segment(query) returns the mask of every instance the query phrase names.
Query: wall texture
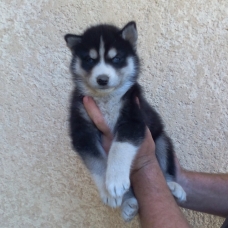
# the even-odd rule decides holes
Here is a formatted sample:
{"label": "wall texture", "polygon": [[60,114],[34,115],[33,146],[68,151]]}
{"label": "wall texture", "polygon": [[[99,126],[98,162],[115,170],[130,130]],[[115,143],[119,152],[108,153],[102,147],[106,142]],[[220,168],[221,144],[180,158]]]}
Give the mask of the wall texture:
{"label": "wall texture", "polygon": [[[164,119],[167,129],[175,144],[177,154],[182,166],[190,170],[210,172],[228,172],[228,107],[227,103],[228,91],[228,0],[194,0],[190,1],[174,0],[122,0],[118,1],[52,0],[1,0],[0,5],[0,78],[0,132],[0,228],[18,227],[29,228],[33,227],[58,228],[89,227],[98,228],[130,227],[134,228],[140,226],[137,219],[126,225],[121,220],[119,210],[113,210],[103,206],[99,199],[98,194],[87,171],[77,156],[71,149],[68,133],[68,102],[72,85],[68,67],[70,59],[70,54],[63,39],[65,33],[81,33],[87,26],[102,22],[110,22],[121,27],[131,20],[137,21],[139,35],[138,50],[142,63],[141,83],[145,88],[146,95],[151,104],[155,106]],[[218,228],[224,219],[184,209],[184,214],[194,228]]]}

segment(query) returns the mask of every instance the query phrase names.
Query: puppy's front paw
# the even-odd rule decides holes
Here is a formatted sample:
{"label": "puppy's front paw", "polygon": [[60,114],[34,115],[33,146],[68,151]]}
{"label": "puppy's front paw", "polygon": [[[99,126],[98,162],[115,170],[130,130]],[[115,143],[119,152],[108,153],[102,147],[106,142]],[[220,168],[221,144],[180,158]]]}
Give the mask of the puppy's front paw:
{"label": "puppy's front paw", "polygon": [[109,206],[113,208],[115,208],[120,207],[120,206],[122,202],[122,197],[114,197],[110,196],[108,193],[106,194],[101,195],[101,198],[104,204]]}
{"label": "puppy's front paw", "polygon": [[121,197],[125,194],[124,193],[128,191],[130,187],[130,183],[129,176],[119,172],[114,173],[107,172],[106,177],[106,188],[110,195],[116,198],[117,197]]}
{"label": "puppy's front paw", "polygon": [[167,184],[169,188],[172,193],[177,199],[180,202],[185,202],[186,200],[186,192],[184,190],[178,183],[174,182],[170,181],[172,182],[167,182]]}
{"label": "puppy's front paw", "polygon": [[138,148],[138,147],[128,142],[119,142],[115,141],[112,145],[109,152],[108,159],[106,175],[106,188],[110,195],[114,197],[121,197],[125,194],[124,193],[128,191],[130,186],[130,178],[129,180],[131,165],[133,160],[137,152]]}

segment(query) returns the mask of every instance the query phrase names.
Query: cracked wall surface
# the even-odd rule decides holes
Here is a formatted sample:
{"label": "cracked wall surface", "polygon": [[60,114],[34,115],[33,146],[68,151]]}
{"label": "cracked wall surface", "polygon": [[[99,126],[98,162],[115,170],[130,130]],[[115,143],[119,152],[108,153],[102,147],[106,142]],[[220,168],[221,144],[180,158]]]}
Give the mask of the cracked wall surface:
{"label": "cracked wall surface", "polygon": [[[54,1],[46,0],[33,1],[25,0],[1,0],[0,5],[0,66],[1,70],[0,77],[0,134],[0,228],[19,227],[28,228],[35,227],[85,227],[102,228],[139,227],[138,219],[126,224],[122,221],[119,210],[114,210],[102,205],[95,187],[87,171],[79,158],[71,148],[68,132],[68,115],[69,99],[72,88],[71,76],[69,70],[70,53],[65,44],[63,37],[67,32],[79,34],[88,26],[99,23],[112,23],[120,27],[124,26],[128,21],[136,20],[139,34],[138,51],[142,62],[140,83],[144,86],[146,97],[162,116],[169,134],[174,141],[176,152],[182,166],[186,169],[207,172],[228,172],[228,100],[228,2],[224,0],[219,1],[213,0],[171,1],[127,0],[111,1],[59,0]],[[182,210],[192,226],[198,228],[219,228],[225,219],[188,210]]]}

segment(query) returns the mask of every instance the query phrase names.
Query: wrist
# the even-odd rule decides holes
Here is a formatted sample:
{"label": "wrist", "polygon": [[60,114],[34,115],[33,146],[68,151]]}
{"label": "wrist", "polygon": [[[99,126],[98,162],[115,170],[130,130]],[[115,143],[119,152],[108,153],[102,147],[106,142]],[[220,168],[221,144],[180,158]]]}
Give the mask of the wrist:
{"label": "wrist", "polygon": [[185,186],[186,185],[188,180],[187,175],[188,177],[188,171],[182,168],[179,168],[177,172],[176,173],[176,182],[182,186]]}

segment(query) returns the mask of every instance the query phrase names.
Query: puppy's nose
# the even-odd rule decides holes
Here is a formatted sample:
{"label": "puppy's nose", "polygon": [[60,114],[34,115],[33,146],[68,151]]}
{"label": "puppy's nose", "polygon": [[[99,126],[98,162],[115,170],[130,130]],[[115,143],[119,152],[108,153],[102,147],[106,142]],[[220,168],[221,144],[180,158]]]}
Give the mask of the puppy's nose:
{"label": "puppy's nose", "polygon": [[101,75],[97,77],[97,83],[101,86],[106,86],[108,84],[109,78],[107,75]]}

